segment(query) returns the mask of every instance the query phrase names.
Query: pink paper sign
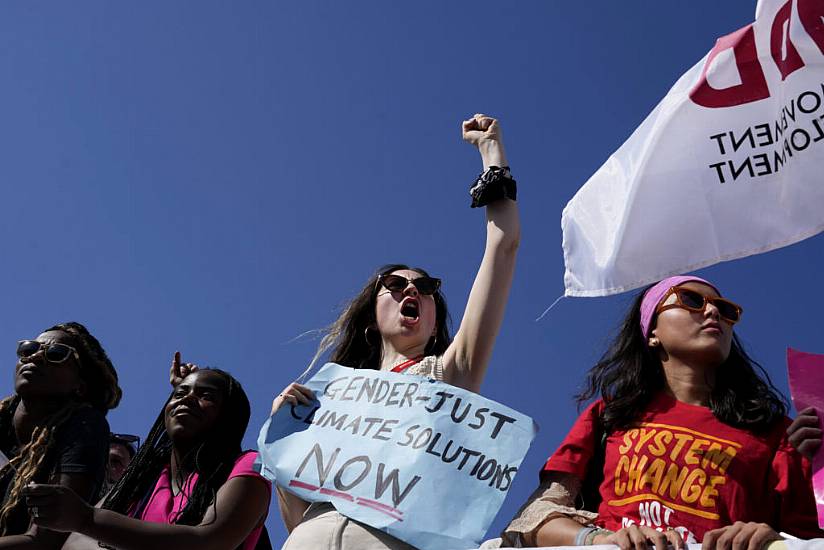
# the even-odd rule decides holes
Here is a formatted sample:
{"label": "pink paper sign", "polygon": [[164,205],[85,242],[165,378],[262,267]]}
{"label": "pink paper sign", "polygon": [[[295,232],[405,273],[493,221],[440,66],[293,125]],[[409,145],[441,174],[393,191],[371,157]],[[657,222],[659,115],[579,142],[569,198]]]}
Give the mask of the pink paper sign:
{"label": "pink paper sign", "polygon": [[[818,413],[820,418],[824,411],[824,355],[805,353],[788,347],[787,354],[788,373],[792,400],[797,410],[802,410],[808,407],[814,407]],[[824,528],[824,444],[813,458],[813,485],[816,501],[820,528]]]}

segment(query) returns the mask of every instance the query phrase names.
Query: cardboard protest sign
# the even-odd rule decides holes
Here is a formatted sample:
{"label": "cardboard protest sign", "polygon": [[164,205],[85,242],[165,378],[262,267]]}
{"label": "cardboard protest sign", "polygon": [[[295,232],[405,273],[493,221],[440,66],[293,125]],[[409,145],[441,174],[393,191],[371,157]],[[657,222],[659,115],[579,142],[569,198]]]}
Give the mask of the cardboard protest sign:
{"label": "cardboard protest sign", "polygon": [[500,507],[537,430],[532,419],[494,401],[444,383],[417,376],[370,370],[356,370],[329,362],[307,384],[317,398],[311,406],[283,406],[262,427],[258,441],[262,474],[306,501],[329,501],[344,515],[382,530],[418,548],[463,549],[476,547]]}
{"label": "cardboard protest sign", "polygon": [[706,56],[682,76],[642,124],[573,197],[562,213],[565,296],[601,296],[627,291],[669,276],[717,263],[767,251],[794,243],[824,231],[824,187],[821,183],[821,161],[824,156],[824,3],[820,0],[759,0],[754,23],[721,38]]}
{"label": "cardboard protest sign", "polygon": [[[824,413],[824,355],[807,353],[788,348],[787,353],[787,359],[790,389],[793,402],[798,411],[813,406],[821,417]],[[813,486],[818,512],[819,526],[824,528],[824,445],[817,452],[813,459]]]}

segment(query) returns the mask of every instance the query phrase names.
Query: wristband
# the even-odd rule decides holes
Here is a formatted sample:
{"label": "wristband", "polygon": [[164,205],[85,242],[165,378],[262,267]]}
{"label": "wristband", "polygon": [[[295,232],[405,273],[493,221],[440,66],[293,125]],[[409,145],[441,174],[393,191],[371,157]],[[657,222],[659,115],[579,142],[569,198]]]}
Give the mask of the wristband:
{"label": "wristband", "polygon": [[516,200],[517,190],[515,180],[511,177],[511,173],[509,167],[490,166],[486,171],[479,175],[470,188],[469,193],[472,198],[471,208],[475,208],[485,206],[498,200],[505,199]]}
{"label": "wristband", "polygon": [[574,546],[582,546],[586,545],[586,540],[589,535],[594,532],[598,530],[596,527],[589,526],[585,526],[580,529],[577,534],[575,540]]}
{"label": "wristband", "polygon": [[587,533],[584,539],[583,545],[588,546],[594,545],[594,541],[595,537],[602,535],[608,535],[614,533],[611,531],[606,529],[600,528],[594,528],[591,532]]}

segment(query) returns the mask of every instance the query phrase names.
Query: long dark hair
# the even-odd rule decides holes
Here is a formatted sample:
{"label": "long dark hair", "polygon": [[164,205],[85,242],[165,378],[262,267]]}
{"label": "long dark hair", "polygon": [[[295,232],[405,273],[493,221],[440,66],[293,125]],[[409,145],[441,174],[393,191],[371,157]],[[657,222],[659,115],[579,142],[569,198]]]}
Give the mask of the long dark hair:
{"label": "long dark hair", "polygon": [[[200,444],[184,458],[187,471],[198,473],[198,479],[185,507],[173,522],[183,525],[196,525],[200,523],[209,507],[215,500],[216,493],[226,481],[237,458],[242,452],[241,444],[250,416],[250,406],[247,396],[239,382],[226,372],[212,368],[202,368],[197,372],[209,372],[217,374],[224,393],[224,399],[219,418]],[[140,516],[161,472],[171,461],[172,443],[166,431],[164,421],[165,403],[143,444],[122,477],[113,487],[103,503],[103,508],[136,517]],[[186,480],[179,480],[182,486]]]}
{"label": "long dark hair", "polygon": [[[640,327],[640,306],[648,286],[635,299],[608,350],[588,373],[583,391],[576,396],[579,405],[597,396],[604,400],[604,408],[600,419],[605,433],[631,427],[656,394],[664,389],[666,381],[659,357],[648,345]],[[726,361],[716,369],[715,382],[710,398],[710,408],[715,417],[725,424],[755,432],[761,432],[770,428],[787,413],[787,403],[772,383],[769,376],[762,366],[748,356],[736,335],[733,335],[730,353]]]}
{"label": "long dark hair", "polygon": [[[403,264],[389,264],[380,268],[369,279],[355,298],[351,300],[337,320],[329,326],[308,369],[304,374],[309,371],[323,353],[332,348],[330,361],[354,368],[379,369],[382,352],[382,342],[376,328],[376,317],[375,312],[376,298],[379,291],[378,280],[380,276],[400,270],[412,270],[423,276],[430,276],[424,269]],[[451,342],[450,329],[451,322],[445,298],[439,289],[433,295],[436,311],[436,333],[429,341],[425,349],[425,355],[442,355]]]}

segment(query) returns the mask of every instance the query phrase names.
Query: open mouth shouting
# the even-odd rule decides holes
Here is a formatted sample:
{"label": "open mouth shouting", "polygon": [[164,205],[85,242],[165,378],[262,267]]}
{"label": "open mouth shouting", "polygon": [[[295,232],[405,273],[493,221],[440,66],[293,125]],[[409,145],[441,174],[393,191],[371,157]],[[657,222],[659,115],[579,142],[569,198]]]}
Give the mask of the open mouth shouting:
{"label": "open mouth shouting", "polygon": [[412,325],[417,324],[420,318],[420,305],[417,298],[411,297],[406,297],[401,303],[400,312],[402,319],[402,323],[405,325]]}

